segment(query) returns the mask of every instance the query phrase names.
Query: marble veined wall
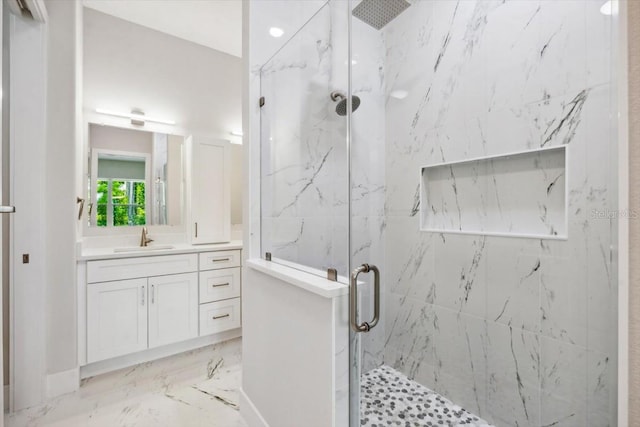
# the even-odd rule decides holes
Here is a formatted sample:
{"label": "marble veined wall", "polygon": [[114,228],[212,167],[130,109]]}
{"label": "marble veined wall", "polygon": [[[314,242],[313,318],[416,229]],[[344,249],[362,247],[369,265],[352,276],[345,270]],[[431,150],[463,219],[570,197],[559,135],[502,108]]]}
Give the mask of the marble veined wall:
{"label": "marble veined wall", "polygon": [[[601,1],[523,1],[433,1],[418,1],[382,30],[386,56],[382,70],[371,68],[370,73],[383,76],[386,95],[384,173],[385,322],[383,346],[371,339],[373,351],[383,351],[383,361],[498,426],[616,426],[616,276],[612,258],[615,224],[611,219],[616,200],[612,95],[616,91],[612,77],[612,17],[600,14]],[[419,186],[421,166],[559,145],[567,146],[568,239],[558,240],[419,232]],[[516,175],[495,188],[495,198],[508,197],[519,186]],[[536,204],[542,217],[545,212],[544,197]],[[406,90],[405,98],[389,96]],[[365,34],[355,31],[354,42]]]}

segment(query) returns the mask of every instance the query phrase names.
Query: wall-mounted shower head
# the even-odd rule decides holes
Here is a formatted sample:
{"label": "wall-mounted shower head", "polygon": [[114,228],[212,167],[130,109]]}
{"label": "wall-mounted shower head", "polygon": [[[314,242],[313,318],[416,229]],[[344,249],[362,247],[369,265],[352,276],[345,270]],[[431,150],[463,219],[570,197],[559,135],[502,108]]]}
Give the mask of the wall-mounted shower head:
{"label": "wall-mounted shower head", "polygon": [[363,0],[355,7],[352,12],[354,16],[376,29],[380,30],[412,4],[405,0]]}
{"label": "wall-mounted shower head", "polygon": [[[330,94],[330,96],[333,102],[339,101],[336,107],[336,113],[340,116],[347,116],[347,98],[345,94],[339,91],[335,91]],[[361,101],[359,97],[355,95],[351,97],[352,112],[355,112],[359,106]]]}

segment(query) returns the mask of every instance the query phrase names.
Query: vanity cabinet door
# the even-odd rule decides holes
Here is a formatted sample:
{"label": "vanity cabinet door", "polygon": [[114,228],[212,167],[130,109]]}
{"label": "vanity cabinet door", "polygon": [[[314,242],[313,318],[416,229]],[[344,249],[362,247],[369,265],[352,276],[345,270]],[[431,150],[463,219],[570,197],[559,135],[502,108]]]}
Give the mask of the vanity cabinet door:
{"label": "vanity cabinet door", "polygon": [[196,244],[230,242],[230,146],[228,141],[195,137],[187,139],[187,145],[190,149],[190,162],[191,176],[190,188],[191,192],[189,200],[191,208],[191,243]]}
{"label": "vanity cabinet door", "polygon": [[149,348],[160,346],[193,338],[198,336],[198,273],[188,273],[175,275],[152,277],[148,279],[149,305]]}
{"label": "vanity cabinet door", "polygon": [[140,351],[147,348],[147,278],[88,284],[87,289],[87,358],[89,363]]}

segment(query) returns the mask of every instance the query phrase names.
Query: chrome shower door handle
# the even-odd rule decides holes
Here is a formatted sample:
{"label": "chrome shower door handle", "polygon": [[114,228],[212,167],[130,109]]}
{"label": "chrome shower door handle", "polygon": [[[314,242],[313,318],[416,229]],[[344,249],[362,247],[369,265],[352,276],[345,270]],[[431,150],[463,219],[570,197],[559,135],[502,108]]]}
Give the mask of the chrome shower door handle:
{"label": "chrome shower door handle", "polygon": [[[380,274],[379,270],[375,265],[363,264],[352,271],[350,279],[350,290],[349,294],[350,310],[350,322],[352,329],[356,332],[367,332],[377,325],[380,315]],[[358,323],[357,314],[358,303],[357,280],[359,273],[367,273],[371,271],[374,273],[374,318],[369,322]]]}

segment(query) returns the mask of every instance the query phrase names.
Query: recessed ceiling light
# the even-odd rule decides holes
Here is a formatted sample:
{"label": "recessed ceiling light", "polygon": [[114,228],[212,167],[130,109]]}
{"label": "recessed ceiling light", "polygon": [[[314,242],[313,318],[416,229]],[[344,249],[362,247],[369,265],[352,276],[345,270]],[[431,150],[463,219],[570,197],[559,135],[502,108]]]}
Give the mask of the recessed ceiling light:
{"label": "recessed ceiling light", "polygon": [[390,93],[390,96],[396,99],[403,99],[407,97],[408,95],[408,91],[404,90],[395,90]]}
{"label": "recessed ceiling light", "polygon": [[271,27],[269,30],[269,34],[273,37],[277,38],[281,37],[284,33],[284,30],[280,29],[282,28],[275,27]]}
{"label": "recessed ceiling light", "polygon": [[600,9],[601,13],[608,16],[617,14],[618,5],[616,1],[609,0],[602,5]]}

